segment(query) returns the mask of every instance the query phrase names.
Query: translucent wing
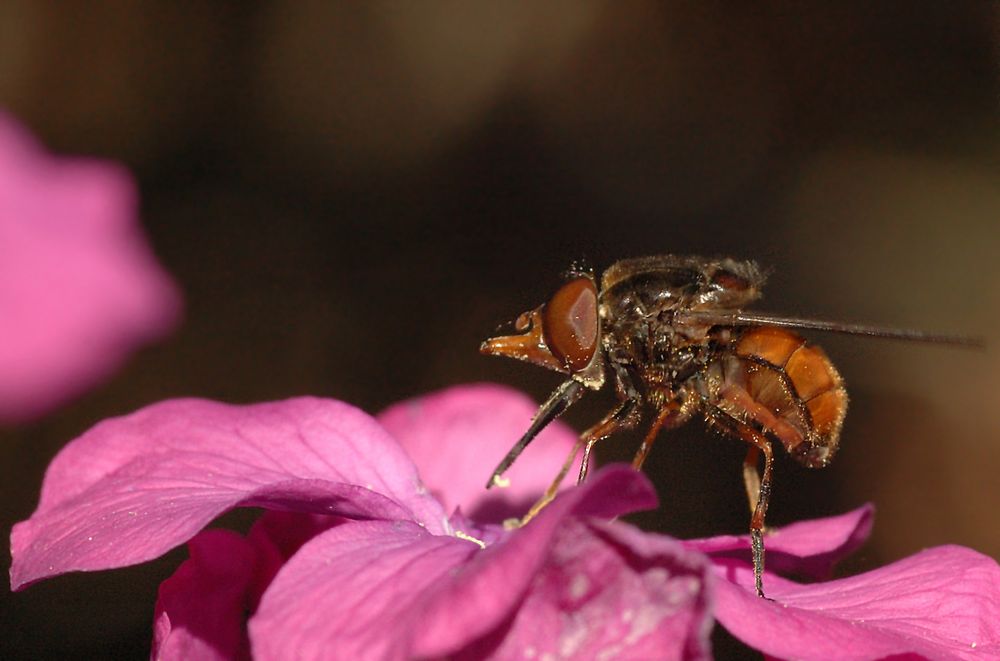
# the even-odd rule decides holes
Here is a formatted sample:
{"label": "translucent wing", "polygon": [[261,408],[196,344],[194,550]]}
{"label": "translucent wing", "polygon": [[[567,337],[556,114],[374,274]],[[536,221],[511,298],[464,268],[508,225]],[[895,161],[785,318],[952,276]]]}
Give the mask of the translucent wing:
{"label": "translucent wing", "polygon": [[684,323],[730,326],[766,326],[797,329],[806,329],[890,339],[946,344],[974,348],[985,348],[985,342],[982,338],[960,335],[932,333],[918,330],[889,328],[873,325],[784,316],[761,312],[738,311],[686,310],[675,312],[675,322]]}

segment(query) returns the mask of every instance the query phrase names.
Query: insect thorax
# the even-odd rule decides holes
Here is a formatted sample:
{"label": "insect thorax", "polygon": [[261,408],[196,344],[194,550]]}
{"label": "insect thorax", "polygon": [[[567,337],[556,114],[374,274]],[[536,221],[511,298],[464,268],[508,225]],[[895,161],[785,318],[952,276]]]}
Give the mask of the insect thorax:
{"label": "insect thorax", "polygon": [[731,292],[713,280],[713,276],[723,271],[720,263],[665,257],[621,262],[604,274],[600,309],[605,356],[620,376],[648,397],[656,399],[673,399],[682,396],[687,382],[705,368],[716,350],[715,340],[706,326],[691,326],[674,323],[677,310],[697,308],[716,308],[718,297],[731,298]]}

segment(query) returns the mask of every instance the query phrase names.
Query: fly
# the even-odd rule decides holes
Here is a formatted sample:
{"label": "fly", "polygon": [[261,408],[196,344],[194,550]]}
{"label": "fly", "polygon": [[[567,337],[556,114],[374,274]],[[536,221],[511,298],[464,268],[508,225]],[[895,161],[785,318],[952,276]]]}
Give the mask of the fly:
{"label": "fly", "polygon": [[620,403],[581,436],[555,481],[523,520],[528,520],[551,500],[580,450],[584,452],[577,483],[586,479],[594,444],[618,431],[637,427],[646,411],[653,419],[631,463],[640,470],[660,430],[674,429],[697,415],[711,428],[749,444],[742,471],[751,513],[750,531],[756,593],[763,598],[764,527],[772,484],[773,442],[778,442],[800,463],[811,468],[825,467],[836,454],[848,399],[843,379],[822,349],[804,340],[793,328],[980,347],[979,339],[751,312],[743,309],[760,298],[764,277],[755,262],[666,255],[621,260],[606,270],[598,284],[592,271],[573,267],[548,302],[519,316],[513,325],[518,334],[493,337],[482,343],[481,353],[511,357],[551,369],[569,376],[541,406],[528,429],[492,473],[487,488],[499,483],[503,474],[537,434],[589,390],[599,390],[611,379]]}

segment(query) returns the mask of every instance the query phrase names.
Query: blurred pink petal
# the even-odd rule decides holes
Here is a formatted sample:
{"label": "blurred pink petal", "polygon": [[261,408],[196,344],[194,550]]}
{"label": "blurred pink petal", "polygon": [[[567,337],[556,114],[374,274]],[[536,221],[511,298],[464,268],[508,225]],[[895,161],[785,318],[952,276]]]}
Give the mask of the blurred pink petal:
{"label": "blurred pink petal", "polygon": [[[779,574],[797,574],[819,579],[829,577],[835,564],[855,551],[867,540],[873,526],[874,510],[873,505],[867,504],[850,512],[836,516],[798,522],[779,528],[769,530],[765,538],[767,570]],[[725,535],[703,539],[687,540],[683,543],[688,547],[708,554],[714,558],[738,557],[750,560],[750,535]]]}
{"label": "blurred pink petal", "polygon": [[456,537],[436,536],[409,522],[362,522],[340,525],[309,542],[279,572],[249,624],[254,653],[261,659],[336,659],[479,658],[529,655],[581,658],[616,657],[707,658],[708,602],[705,594],[708,563],[670,539],[648,536],[622,524],[590,523],[584,515],[608,515],[655,504],[655,497],[646,479],[624,467],[602,470],[584,487],[562,495],[534,521],[486,549]]}
{"label": "blurred pink petal", "polygon": [[158,265],[143,236],[137,218],[135,185],[126,170],[105,161],[51,157],[10,117],[0,112],[0,343],[0,424],[22,421],[41,414],[85,390],[115,370],[139,346],[164,334],[174,324],[179,311],[179,296],[173,284]]}
{"label": "blurred pink petal", "polygon": [[[425,483],[449,512],[459,505],[470,518],[482,523],[497,522],[523,514],[545,490],[560,469],[577,439],[577,434],[559,420],[551,424],[529,445],[505,476],[510,479],[510,487],[484,490],[492,470],[527,429],[538,408],[537,404],[523,394],[508,388],[492,384],[476,384],[455,387],[394,405],[377,416],[380,423],[399,441],[416,465]],[[574,484],[576,470],[566,484]]]}
{"label": "blurred pink petal", "polygon": [[173,575],[160,585],[154,621],[154,636],[151,658],[163,661],[223,661],[227,659],[249,658],[249,645],[245,629],[248,591],[256,570],[257,552],[249,542],[236,533],[224,530],[208,530],[198,534],[188,544],[190,556]]}
{"label": "blurred pink petal", "polygon": [[93,570],[124,566],[152,559],[186,541],[222,512],[239,505],[369,518],[416,520],[434,533],[445,532],[446,520],[438,503],[425,490],[412,464],[395,441],[369,415],[341,402],[300,397],[283,402],[238,407],[200,400],[176,400],[153,405],[128,416],[104,421],[68,445],[52,462],[44,480],[40,505],[29,520],[15,525],[11,537],[12,560],[11,581],[14,590],[34,580],[74,570]]}
{"label": "blurred pink petal", "polygon": [[868,573],[829,582],[802,585],[768,574],[764,584],[772,601],[760,599],[753,594],[752,568],[746,563],[717,564],[717,573],[726,579],[717,581],[716,616],[729,632],[752,647],[774,657],[810,660],[903,658],[907,655],[930,659],[1000,659],[1000,569],[995,560],[965,548],[948,546],[930,549]]}

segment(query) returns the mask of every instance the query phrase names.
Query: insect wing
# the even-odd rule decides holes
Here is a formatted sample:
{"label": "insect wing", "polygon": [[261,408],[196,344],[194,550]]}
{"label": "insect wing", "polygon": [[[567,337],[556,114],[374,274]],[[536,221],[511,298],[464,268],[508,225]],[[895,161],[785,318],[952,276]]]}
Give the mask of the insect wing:
{"label": "insect wing", "polygon": [[944,344],[974,348],[983,348],[985,344],[983,338],[961,335],[931,333],[917,330],[890,328],[874,325],[841,322],[799,317],[791,317],[760,312],[697,310],[683,310],[675,313],[675,321],[679,323],[694,324],[707,324],[723,326],[761,326],[822,331],[865,336],[879,338]]}

